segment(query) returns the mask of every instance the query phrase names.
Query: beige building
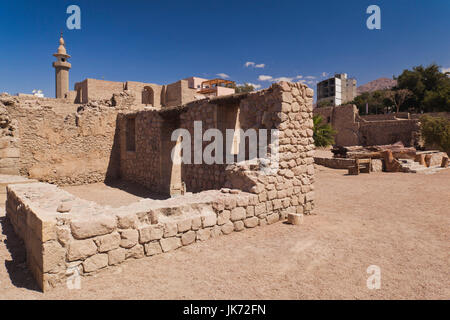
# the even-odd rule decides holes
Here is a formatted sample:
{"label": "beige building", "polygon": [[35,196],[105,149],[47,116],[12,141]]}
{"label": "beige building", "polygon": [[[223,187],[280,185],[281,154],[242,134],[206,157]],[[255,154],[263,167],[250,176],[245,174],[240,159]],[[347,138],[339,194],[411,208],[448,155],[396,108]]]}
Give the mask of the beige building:
{"label": "beige building", "polygon": [[353,100],[357,96],[356,85],[356,79],[347,77],[347,74],[343,73],[344,74],[337,74],[333,77],[322,81],[317,84],[317,105],[322,102],[327,101],[334,106],[338,106],[346,103]]}

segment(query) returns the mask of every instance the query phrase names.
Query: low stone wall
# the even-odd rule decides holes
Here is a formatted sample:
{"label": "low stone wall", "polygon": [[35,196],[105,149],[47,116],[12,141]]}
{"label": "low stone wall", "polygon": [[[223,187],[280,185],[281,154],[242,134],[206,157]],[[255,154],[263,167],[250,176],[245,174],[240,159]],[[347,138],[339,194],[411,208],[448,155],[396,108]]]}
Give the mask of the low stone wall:
{"label": "low stone wall", "polygon": [[350,167],[355,165],[355,159],[339,158],[332,158],[314,157],[314,160],[315,164],[335,169],[347,169]]}
{"label": "low stone wall", "polygon": [[[332,158],[318,157],[314,157],[314,160],[315,164],[335,169],[347,169],[355,165],[355,159],[345,158]],[[382,172],[384,167],[383,162],[381,159],[372,159],[372,172]]]}
{"label": "low stone wall", "polygon": [[[128,259],[136,259],[168,252],[193,243],[237,231],[273,223],[286,218],[288,205],[285,201],[277,200],[261,202],[258,195],[227,189],[206,191],[165,200],[144,200],[125,207],[117,208],[104,207],[88,201],[77,198],[53,185],[41,183],[11,185],[7,186],[7,216],[19,236],[25,243],[27,254],[27,264],[39,286],[45,291],[59,285],[64,285],[78,276],[82,277],[113,265],[117,265]],[[275,194],[290,192],[286,190],[274,190]]]}

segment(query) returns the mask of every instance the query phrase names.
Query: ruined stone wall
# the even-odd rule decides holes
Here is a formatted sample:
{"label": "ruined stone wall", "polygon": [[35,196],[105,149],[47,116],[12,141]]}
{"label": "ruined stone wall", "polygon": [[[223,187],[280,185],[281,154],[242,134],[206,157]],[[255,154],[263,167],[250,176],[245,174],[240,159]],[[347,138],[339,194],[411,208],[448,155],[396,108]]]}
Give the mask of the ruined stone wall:
{"label": "ruined stone wall", "polygon": [[[161,191],[167,191],[168,183],[173,184],[173,175],[179,174],[184,180],[192,173],[192,180],[201,181],[199,188],[209,188],[210,173],[198,171],[190,164],[183,165],[180,172],[171,171],[170,151],[175,142],[169,141],[173,129],[186,126],[198,117],[203,120],[205,128],[216,127],[223,130],[236,123],[236,117],[241,128],[278,129],[278,142],[269,146],[270,157],[253,159],[228,165],[219,174],[224,174],[224,188],[193,193],[164,200],[145,199],[125,207],[115,208],[105,207],[77,198],[53,185],[37,183],[11,185],[7,187],[6,213],[16,232],[24,241],[27,251],[27,264],[40,287],[44,290],[63,284],[75,276],[89,275],[109,266],[117,265],[128,259],[135,259],[171,251],[195,242],[277,222],[286,218],[288,213],[309,214],[314,207],[314,151],[312,123],[312,101],[313,91],[302,84],[282,82],[260,92],[202,101],[197,104],[164,110],[149,110],[134,112],[124,112],[118,119],[121,167],[120,172],[123,177],[151,187],[163,183]],[[215,171],[214,167],[203,164],[204,169]]]}
{"label": "ruined stone wall", "polygon": [[388,115],[359,116],[357,107],[353,105],[344,105],[346,106],[314,108],[314,114],[320,114],[326,123],[330,123],[337,132],[335,139],[335,144],[341,146],[348,146],[361,145],[365,146],[372,145],[384,145],[402,141],[405,146],[414,146],[417,142],[420,129],[417,119],[410,119],[409,113],[400,113],[398,117],[392,114]]}
{"label": "ruined stone wall", "polygon": [[[185,183],[187,192],[196,192],[224,187],[239,189],[257,194],[261,193],[261,202],[270,208],[295,210],[301,213],[311,211],[313,195],[312,188],[314,169],[313,165],[312,90],[301,84],[282,83],[265,90],[248,94],[201,100],[176,108],[158,111],[150,110],[124,115],[119,118],[121,159],[121,177],[144,185],[154,191],[169,194],[172,187]],[[214,128],[219,129],[226,138],[225,129],[236,129],[236,123],[241,130],[255,129],[259,133],[259,129],[279,129],[279,169],[271,177],[262,173],[260,159],[246,159],[256,163],[248,165],[244,163],[230,165],[222,164],[194,164],[194,121],[202,121],[202,136],[207,129]],[[188,129],[191,137],[191,164],[183,163],[180,167],[172,166],[170,154],[175,144],[171,139],[171,133],[178,128]],[[136,150],[132,152],[126,150],[126,124],[128,119],[136,117]],[[202,150],[212,142],[204,141]],[[180,181],[174,181],[173,176],[180,175]],[[288,191],[281,191],[285,187]]]}
{"label": "ruined stone wall", "polygon": [[75,84],[75,89],[77,92],[77,97],[74,103],[86,103],[90,101],[99,100],[108,100],[112,97],[113,93],[123,92],[124,88],[124,83],[111,81],[92,79],[85,79],[84,81]]}
{"label": "ruined stone wall", "polygon": [[80,184],[104,181],[107,175],[114,176],[118,164],[114,149],[116,120],[118,109],[104,106],[93,107],[89,106],[83,107],[79,105],[65,103],[63,100],[53,99],[27,99],[15,97],[5,97],[1,101],[9,101],[4,108],[8,117],[16,122],[17,132],[12,136],[7,136],[2,140],[8,148],[0,156],[0,163],[9,163],[13,156],[15,165],[20,174],[44,181],[60,184]]}
{"label": "ruined stone wall", "polygon": [[[122,179],[136,182],[146,187],[153,192],[158,192],[162,189],[161,172],[161,133],[163,121],[158,112],[154,111],[146,111],[124,114],[119,114],[118,121],[118,132],[120,144],[120,176]],[[135,123],[135,151],[127,149],[127,120],[134,119]]]}
{"label": "ruined stone wall", "polygon": [[[161,92],[163,86],[155,84],[139,82],[131,81],[127,81],[125,84],[125,89],[131,92],[135,95],[137,103],[147,104],[156,107],[161,107]],[[152,90],[148,97],[146,96],[147,92],[143,89],[146,87],[150,87]]]}
{"label": "ruined stone wall", "polygon": [[6,96],[0,96],[0,174],[18,175],[20,167],[19,163],[20,155],[20,149],[19,147],[20,141],[18,129],[18,124],[17,120],[11,117],[8,111],[9,105],[14,105],[14,100]]}
{"label": "ruined stone wall", "polygon": [[376,145],[381,145],[392,144],[402,140],[405,146],[414,146],[418,141],[418,134],[420,130],[419,124],[417,120],[387,120],[381,121],[360,122],[360,144],[365,146]]}

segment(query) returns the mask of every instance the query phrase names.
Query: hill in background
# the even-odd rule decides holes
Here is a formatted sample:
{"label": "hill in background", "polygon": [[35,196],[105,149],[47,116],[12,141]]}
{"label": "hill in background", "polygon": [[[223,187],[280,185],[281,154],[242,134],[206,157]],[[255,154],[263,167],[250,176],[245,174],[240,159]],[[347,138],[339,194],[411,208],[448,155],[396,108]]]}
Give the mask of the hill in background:
{"label": "hill in background", "polygon": [[357,94],[359,95],[365,92],[372,92],[378,90],[389,89],[397,85],[397,81],[392,79],[386,78],[380,78],[375,80],[374,80],[367,83],[358,87],[357,90]]}

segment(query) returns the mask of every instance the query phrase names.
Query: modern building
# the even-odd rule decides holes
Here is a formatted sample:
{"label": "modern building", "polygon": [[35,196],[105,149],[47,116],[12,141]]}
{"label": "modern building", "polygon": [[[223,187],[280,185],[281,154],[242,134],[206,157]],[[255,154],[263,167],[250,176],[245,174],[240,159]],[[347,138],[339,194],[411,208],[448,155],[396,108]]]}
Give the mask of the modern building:
{"label": "modern building", "polygon": [[356,79],[347,77],[347,74],[343,73],[344,74],[337,74],[333,77],[322,81],[317,84],[317,105],[319,105],[323,102],[329,102],[329,105],[338,106],[346,103],[353,100],[357,96]]}

